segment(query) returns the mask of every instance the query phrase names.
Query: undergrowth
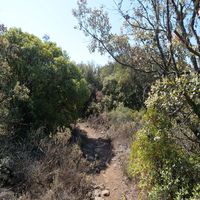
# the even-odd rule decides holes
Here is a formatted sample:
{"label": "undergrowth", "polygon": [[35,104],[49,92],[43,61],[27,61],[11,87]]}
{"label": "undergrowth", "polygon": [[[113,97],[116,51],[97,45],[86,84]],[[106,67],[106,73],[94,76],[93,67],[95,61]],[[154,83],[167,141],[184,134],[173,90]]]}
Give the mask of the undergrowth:
{"label": "undergrowth", "polygon": [[[55,135],[38,140],[32,139],[28,141],[27,140],[15,141],[15,138],[10,137],[4,138],[1,137],[1,147],[0,157],[1,165],[0,172],[1,170],[0,180],[4,177],[3,181],[1,180],[1,188],[10,188],[14,194],[13,199],[26,200],[30,199],[47,200],[77,200],[90,199],[88,193],[91,187],[90,182],[83,173],[89,165],[82,156],[82,153],[77,145],[69,144],[70,131],[65,129],[59,132]],[[2,171],[2,167],[7,168],[7,173]],[[8,159],[7,164],[1,161]]]}
{"label": "undergrowth", "polygon": [[200,158],[198,155],[187,152],[180,146],[176,143],[174,139],[170,137],[171,124],[168,118],[167,118],[161,113],[153,109],[149,109],[143,118],[143,122],[144,126],[137,132],[132,145],[130,158],[128,171],[130,176],[137,181],[140,191],[139,199],[165,200],[169,200],[173,199],[177,200],[186,199],[195,200],[199,199],[200,195],[199,185],[200,181]]}

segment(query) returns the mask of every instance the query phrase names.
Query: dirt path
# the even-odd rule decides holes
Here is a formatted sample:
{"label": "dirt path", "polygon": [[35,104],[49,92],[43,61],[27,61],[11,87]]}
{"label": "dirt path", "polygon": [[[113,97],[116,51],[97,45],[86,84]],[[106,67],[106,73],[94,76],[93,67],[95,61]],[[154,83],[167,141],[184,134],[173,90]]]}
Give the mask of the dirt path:
{"label": "dirt path", "polygon": [[[106,154],[108,151],[108,147],[104,144],[103,148],[100,153],[105,154],[108,159],[103,159],[104,162],[106,160],[106,165],[105,167],[100,169],[99,173],[96,173],[92,174],[93,183],[94,183],[96,189],[94,190],[95,196],[94,200],[136,200],[136,191],[134,187],[129,183],[127,179],[124,175],[123,173],[123,169],[120,157],[123,156],[124,151],[126,151],[126,148],[122,148],[127,145],[121,144],[120,143],[120,138],[119,140],[115,139],[117,140],[111,142],[112,149],[112,153],[109,153],[110,157]],[[103,135],[103,133],[97,131],[89,127],[90,126],[86,123],[79,123],[78,125],[80,130],[86,133],[88,140],[106,141],[105,139],[105,135]],[[105,196],[101,193],[104,191],[106,193]],[[99,143],[96,147],[97,149],[98,147]]]}

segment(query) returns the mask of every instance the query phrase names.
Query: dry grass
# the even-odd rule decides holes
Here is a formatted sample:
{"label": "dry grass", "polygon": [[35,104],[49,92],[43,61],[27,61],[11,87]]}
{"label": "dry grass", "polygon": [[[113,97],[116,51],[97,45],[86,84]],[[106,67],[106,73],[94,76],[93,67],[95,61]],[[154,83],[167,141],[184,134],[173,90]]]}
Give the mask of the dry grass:
{"label": "dry grass", "polygon": [[131,145],[135,138],[135,134],[142,126],[142,117],[145,111],[146,110],[142,110],[139,112],[134,110],[131,116],[129,112],[125,117],[123,112],[122,115],[120,112],[115,110],[116,111],[112,111],[111,116],[110,113],[103,113],[97,116],[91,116],[88,120],[88,124],[95,129],[103,134],[102,137],[110,138],[112,141],[113,146],[120,161],[124,175],[129,178],[129,175],[127,169],[129,161]]}
{"label": "dry grass", "polygon": [[9,156],[15,163],[12,172],[12,180],[10,185],[3,185],[12,189],[15,193],[16,198],[19,200],[27,200],[31,199],[44,200],[78,200],[91,199],[88,195],[91,188],[90,181],[85,177],[83,168],[84,169],[88,167],[88,163],[82,158],[82,153],[77,145],[69,144],[70,132],[65,130],[58,133],[50,138],[45,138],[40,140],[36,140],[16,142],[11,138],[8,140],[2,139],[8,142],[0,143],[4,150],[0,154],[1,158],[5,155]]}

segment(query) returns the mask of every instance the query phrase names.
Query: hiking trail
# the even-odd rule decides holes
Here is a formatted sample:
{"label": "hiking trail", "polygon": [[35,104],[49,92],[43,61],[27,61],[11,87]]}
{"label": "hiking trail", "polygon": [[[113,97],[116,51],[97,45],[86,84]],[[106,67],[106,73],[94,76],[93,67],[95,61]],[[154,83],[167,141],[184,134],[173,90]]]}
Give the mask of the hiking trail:
{"label": "hiking trail", "polygon": [[137,200],[137,193],[133,183],[131,184],[127,177],[124,174],[123,163],[121,158],[124,156],[129,154],[130,147],[126,143],[126,138],[122,139],[117,137],[113,140],[106,138],[104,133],[95,129],[91,128],[87,122],[82,123],[78,123],[77,127],[78,131],[78,136],[81,141],[81,147],[83,154],[86,159],[94,164],[93,170],[89,171],[94,187],[93,194],[93,200]]}

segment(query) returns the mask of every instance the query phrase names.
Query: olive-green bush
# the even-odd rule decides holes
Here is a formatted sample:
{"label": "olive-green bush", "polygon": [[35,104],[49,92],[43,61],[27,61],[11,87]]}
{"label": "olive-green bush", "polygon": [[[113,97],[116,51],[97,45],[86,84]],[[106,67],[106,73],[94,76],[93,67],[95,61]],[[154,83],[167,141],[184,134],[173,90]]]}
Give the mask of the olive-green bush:
{"label": "olive-green bush", "polygon": [[166,117],[166,116],[159,112],[154,109],[149,109],[145,115],[143,119],[144,127],[137,132],[135,140],[132,145],[131,153],[128,171],[129,171],[129,175],[139,180],[139,184],[141,191],[148,191],[147,199],[189,199],[193,197],[194,193],[200,195],[199,191],[196,187],[200,182],[200,159],[198,155],[188,153],[172,139],[168,133],[171,127],[171,123]]}
{"label": "olive-green bush", "polygon": [[69,59],[55,43],[42,41],[35,36],[21,31],[20,29],[11,29],[1,35],[1,40],[3,40],[9,48],[7,49],[14,49],[15,55],[11,55],[7,50],[2,57],[2,60],[6,60],[6,65],[1,65],[1,71],[9,70],[9,78],[7,73],[2,74],[8,81],[1,82],[1,95],[5,96],[9,101],[7,106],[6,115],[8,122],[8,127],[15,132],[25,133],[27,131],[25,130],[36,129],[43,126],[47,132],[54,131],[59,126],[68,126],[76,120],[82,106],[89,97],[89,91],[85,80],[76,66]]}

